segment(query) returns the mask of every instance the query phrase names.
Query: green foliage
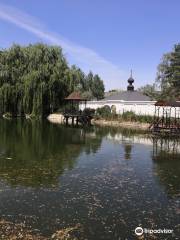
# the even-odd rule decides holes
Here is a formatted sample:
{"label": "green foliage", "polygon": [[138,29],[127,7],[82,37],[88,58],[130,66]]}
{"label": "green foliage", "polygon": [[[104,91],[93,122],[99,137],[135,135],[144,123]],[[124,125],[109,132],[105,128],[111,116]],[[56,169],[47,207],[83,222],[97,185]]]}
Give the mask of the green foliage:
{"label": "green foliage", "polygon": [[131,121],[145,123],[152,123],[153,119],[153,116],[145,115],[137,115],[132,111],[126,111],[128,112],[124,112],[121,116],[120,114],[120,119],[127,121]]}
{"label": "green foliage", "polygon": [[149,97],[153,100],[158,98],[159,94],[156,90],[155,85],[156,84],[149,85],[151,84],[146,84],[146,85],[139,88],[136,90],[142,92],[143,94]]}
{"label": "green foliage", "polygon": [[124,120],[133,121],[131,120],[135,121],[136,120],[136,116],[134,112],[130,111],[125,111],[127,112],[123,112],[122,116],[121,116],[123,120]]}
{"label": "green foliage", "polygon": [[161,62],[158,67],[157,77],[156,81],[161,89],[161,98],[166,99],[176,99],[180,98],[180,43],[175,45],[173,51],[169,53],[164,55]]}
{"label": "green foliage", "polygon": [[85,108],[82,113],[83,115],[92,116],[94,115],[95,111],[94,109],[89,108]]}
{"label": "green foliage", "polygon": [[2,113],[9,112],[13,115],[19,115],[21,116],[26,114],[33,115],[44,115],[57,109],[63,99],[69,91],[69,79],[67,79],[64,73],[69,70],[67,64],[62,52],[61,48],[57,47],[40,44],[33,45],[30,45],[26,47],[21,47],[18,45],[14,45],[9,49],[1,51],[0,58],[0,108]]}
{"label": "green foliage", "polygon": [[87,85],[86,83],[87,90],[91,92],[92,96],[98,100],[99,100],[104,98],[104,90],[105,92],[104,84],[100,77],[97,74],[93,76],[93,73],[91,72],[90,71],[86,78],[87,82],[86,80]]}
{"label": "green foliage", "polygon": [[93,81],[91,89],[93,96],[98,100],[103,99],[104,97],[104,86],[103,82],[98,75],[95,75]]}
{"label": "green foliage", "polygon": [[95,117],[98,118],[100,118],[108,120],[122,121],[138,122],[145,123],[152,123],[153,119],[153,116],[145,115],[137,115],[132,111],[127,111],[122,114],[116,114],[111,110],[109,106],[104,106],[104,107],[96,109],[96,113]]}
{"label": "green foliage", "polygon": [[97,74],[95,75],[90,71],[87,76],[83,73],[81,69],[76,67],[74,64],[69,70],[70,85],[70,89],[73,91],[78,91],[82,93],[82,96],[88,100],[94,99],[92,98],[100,99],[104,98],[104,90],[105,90],[103,81],[101,79]]}
{"label": "green foliage", "polygon": [[85,91],[82,93],[82,97],[85,99],[89,100],[93,99],[93,95],[91,91],[89,90],[90,91]]}
{"label": "green foliage", "polygon": [[[43,44],[36,44],[23,47],[14,44],[11,48],[0,51],[0,115],[8,112],[13,116],[23,116],[26,114],[33,116],[43,116],[55,111],[60,108],[61,108],[64,103],[64,98],[72,92],[78,90],[87,95],[88,99],[95,97],[100,98],[103,96],[104,86],[98,75],[92,75],[92,82],[88,80],[88,77],[80,69],[75,66],[69,67],[60,47],[50,46]],[[99,92],[94,90],[99,85]]]}
{"label": "green foliage", "polygon": [[110,107],[106,105],[106,106],[99,108],[96,109],[96,117],[98,117],[107,118],[111,116],[111,108]]}

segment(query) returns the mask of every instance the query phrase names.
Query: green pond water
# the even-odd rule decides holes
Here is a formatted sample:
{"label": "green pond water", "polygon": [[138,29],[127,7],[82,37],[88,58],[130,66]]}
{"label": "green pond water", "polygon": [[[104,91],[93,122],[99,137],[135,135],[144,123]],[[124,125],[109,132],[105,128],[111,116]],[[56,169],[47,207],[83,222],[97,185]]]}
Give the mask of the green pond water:
{"label": "green pond water", "polygon": [[[136,239],[134,229],[138,226],[149,229],[172,229],[174,234],[154,234],[155,239],[180,239],[180,139],[162,139],[149,137],[144,134],[132,133],[118,129],[94,127],[87,129],[65,127],[44,121],[0,120],[0,218],[17,223],[22,223],[45,236],[50,236],[56,231],[67,227],[80,226],[79,239],[98,240],[105,240]],[[145,235],[145,239],[149,239],[149,235]]]}

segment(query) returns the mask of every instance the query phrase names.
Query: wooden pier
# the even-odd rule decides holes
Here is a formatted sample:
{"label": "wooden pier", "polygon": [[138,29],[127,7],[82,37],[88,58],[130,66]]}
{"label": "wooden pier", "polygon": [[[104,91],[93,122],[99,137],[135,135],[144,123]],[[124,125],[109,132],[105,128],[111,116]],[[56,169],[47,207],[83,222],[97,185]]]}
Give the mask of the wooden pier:
{"label": "wooden pier", "polygon": [[72,113],[64,113],[64,121],[66,125],[69,125],[70,124],[74,126],[74,125],[78,126],[79,124],[84,126],[87,125],[85,126],[90,126],[91,124],[92,116],[90,115],[86,115],[81,113],[81,112],[79,113],[74,114]]}

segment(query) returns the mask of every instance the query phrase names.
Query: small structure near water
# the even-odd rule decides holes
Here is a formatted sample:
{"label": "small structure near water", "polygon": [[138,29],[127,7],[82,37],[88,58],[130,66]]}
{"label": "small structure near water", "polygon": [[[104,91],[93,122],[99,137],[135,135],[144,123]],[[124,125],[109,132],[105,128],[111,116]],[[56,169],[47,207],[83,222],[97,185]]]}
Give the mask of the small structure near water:
{"label": "small structure near water", "polygon": [[[93,117],[93,113],[95,113],[86,108],[87,99],[83,98],[79,92],[73,92],[67,97],[65,99],[67,103],[67,107],[64,113],[63,114],[65,123],[67,126],[70,122],[73,126],[74,125],[78,126],[79,122],[82,125],[91,125],[91,121]],[[84,105],[84,110],[79,110],[79,105],[80,103]]]}
{"label": "small structure near water", "polygon": [[180,101],[157,101],[155,104],[155,111],[154,120],[152,124],[150,125],[150,129],[155,133],[168,133],[173,134],[180,135]]}

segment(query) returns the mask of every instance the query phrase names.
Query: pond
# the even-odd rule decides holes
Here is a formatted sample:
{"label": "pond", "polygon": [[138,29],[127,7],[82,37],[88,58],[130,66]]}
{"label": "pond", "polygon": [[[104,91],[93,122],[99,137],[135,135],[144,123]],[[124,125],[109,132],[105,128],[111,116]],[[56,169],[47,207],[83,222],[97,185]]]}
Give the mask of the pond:
{"label": "pond", "polygon": [[115,128],[108,128],[94,127],[87,129],[65,127],[44,121],[10,120],[0,120],[0,218],[15,223],[22,223],[45,236],[49,237],[59,229],[76,226],[80,226],[79,239],[98,240],[135,239],[134,229],[139,226],[148,229],[173,229],[173,234],[152,234],[153,239],[179,239],[180,233],[180,141],[176,139],[162,139],[150,137],[146,135]]}

